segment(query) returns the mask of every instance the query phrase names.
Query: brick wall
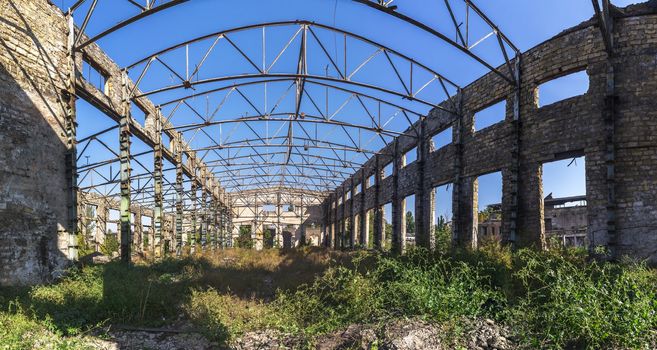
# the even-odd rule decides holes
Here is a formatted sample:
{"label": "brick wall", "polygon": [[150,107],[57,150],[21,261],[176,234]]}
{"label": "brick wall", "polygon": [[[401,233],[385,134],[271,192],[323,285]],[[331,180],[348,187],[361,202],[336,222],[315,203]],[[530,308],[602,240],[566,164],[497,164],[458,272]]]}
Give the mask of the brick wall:
{"label": "brick wall", "polygon": [[[397,179],[390,177],[383,179],[379,194],[376,187],[371,187],[354,199],[360,202],[363,195],[366,211],[392,201],[393,205],[409,194],[425,195],[416,182],[424,175],[426,189],[449,183],[455,183],[453,205],[456,244],[476,245],[477,177],[495,171],[503,171],[503,238],[520,246],[544,246],[545,240],[543,217],[542,164],[578,155],[586,156],[586,178],[588,207],[589,237],[594,245],[608,245],[610,238],[608,234],[608,198],[604,107],[609,67],[614,66],[617,102],[615,110],[615,205],[610,210],[615,218],[616,242],[612,248],[618,256],[627,254],[657,262],[657,88],[657,5],[654,1],[618,11],[615,16],[615,55],[608,60],[599,28],[589,21],[567,30],[521,55],[522,84],[520,94],[520,124],[515,123],[513,113],[514,91],[512,86],[493,73],[489,73],[463,89],[455,99],[462,102],[461,118],[439,109],[431,110],[426,122],[426,137],[419,141],[429,143],[431,137],[453,124],[454,139],[460,141],[430,152],[424,166],[425,175],[412,164],[401,170]],[[537,87],[542,83],[578,70],[586,70],[591,85],[587,93],[539,108]],[[505,121],[474,133],[474,113],[504,98],[508,101]],[[353,178],[356,182],[375,173],[377,160],[373,156]],[[419,144],[417,138],[403,137],[398,140],[399,151],[403,153]],[[394,147],[390,146],[381,150],[378,156],[380,164],[390,163]],[[341,206],[327,217],[327,225],[343,218]],[[349,179],[335,191],[338,195],[353,182]],[[518,152],[518,171],[514,174],[514,152]],[[516,175],[518,180],[516,198],[513,182]],[[511,236],[512,227],[516,228],[515,237]],[[518,220],[512,219],[515,209]],[[402,214],[393,208],[395,215]]]}
{"label": "brick wall", "polygon": [[67,22],[59,9],[45,1],[0,0],[0,104],[0,285],[15,284],[29,284],[48,280],[60,272],[67,260],[68,236],[64,230],[67,226],[69,198],[67,187],[65,163],[67,149],[65,127],[66,104],[63,94],[69,74],[66,52],[67,32]]}

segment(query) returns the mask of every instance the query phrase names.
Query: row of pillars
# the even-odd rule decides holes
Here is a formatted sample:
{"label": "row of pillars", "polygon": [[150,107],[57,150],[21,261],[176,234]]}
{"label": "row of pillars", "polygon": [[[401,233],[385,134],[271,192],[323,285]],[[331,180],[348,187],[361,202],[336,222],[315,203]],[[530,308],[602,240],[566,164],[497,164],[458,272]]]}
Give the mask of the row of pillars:
{"label": "row of pillars", "polygon": [[[226,232],[232,231],[232,212],[220,199],[218,184],[213,181],[209,185],[207,169],[200,168],[193,154],[189,154],[193,173],[192,181],[191,237],[192,251],[196,245],[196,237],[199,237],[201,247],[208,245],[215,248],[220,245],[230,244],[230,240],[219,241],[219,237],[226,237]],[[77,259],[78,201],[77,140],[76,91],[77,67],[75,47],[75,27],[73,18],[69,13],[68,18],[69,29],[68,44],[70,74],[65,95],[66,100],[66,121],[65,125],[68,150],[66,157],[66,170],[69,194],[68,213],[69,220],[67,230],[69,235],[68,244],[68,257],[72,260]],[[126,70],[121,75],[122,102],[120,108],[119,132],[120,192],[120,206],[121,260],[130,263],[133,237],[131,223],[131,144],[132,126],[130,89],[128,85],[129,80]],[[157,255],[169,253],[163,250],[164,197],[163,190],[163,146],[162,141],[163,125],[161,112],[158,108],[155,119],[154,169],[152,174],[154,179],[154,215],[153,219],[154,239],[153,244]],[[174,163],[176,167],[175,244],[176,255],[182,254],[183,240],[184,195],[183,180],[183,150],[182,135],[178,133],[175,137]],[[199,186],[202,193],[200,217],[197,221],[196,203],[196,195]]]}
{"label": "row of pillars", "polygon": [[[193,253],[198,243],[203,250],[207,245],[215,249],[220,245],[219,237],[225,237],[231,226],[232,216],[229,209],[221,203],[219,196],[219,189],[216,183],[209,184],[209,175],[206,170],[199,167],[194,155],[190,153],[190,161],[193,173],[191,180],[191,216],[190,245]],[[131,253],[132,237],[130,220],[131,190],[130,180],[131,168],[130,163],[131,155],[130,151],[131,139],[131,103],[127,72],[122,73],[122,87],[123,97],[119,132],[120,154],[120,179],[121,199],[120,203],[121,259],[125,262],[131,262]],[[154,245],[157,255],[166,254],[162,243],[164,206],[163,195],[163,148],[162,137],[163,129],[162,114],[158,108],[155,119],[154,174],[154,215],[153,219],[154,237]],[[176,134],[174,151],[176,171],[176,205],[175,220],[176,224],[175,251],[178,256],[182,255],[183,240],[184,195],[183,178],[183,148],[182,135]],[[196,206],[199,201],[196,193],[201,190],[200,207],[198,211]],[[226,243],[221,242],[221,247]]]}
{"label": "row of pillars", "polygon": [[[368,237],[370,221],[369,215],[374,215],[373,239],[372,246],[376,249],[382,250],[385,239],[385,225],[383,205],[381,205],[381,184],[384,178],[381,154],[376,154],[375,159],[374,183],[370,184],[366,173],[361,171],[361,179],[352,178],[351,184],[358,182],[360,189],[360,196],[351,198],[351,206],[347,205],[346,193],[356,193],[356,187],[350,186],[348,182],[331,193],[325,204],[325,245],[334,248],[353,248],[359,245],[365,247],[369,246]],[[459,117],[454,120],[454,145],[456,154],[453,165],[455,176],[452,182],[453,190],[452,245],[476,249],[477,240],[473,223],[473,203],[477,190],[476,180],[463,174],[463,97],[460,91],[455,97]],[[435,249],[435,191],[432,187],[430,174],[426,167],[427,158],[434,148],[431,136],[427,132],[427,121],[425,116],[413,128],[417,134],[417,174],[414,178],[416,245],[432,250]],[[511,149],[511,166],[502,173],[508,180],[508,231],[504,238],[506,242],[514,246],[517,239],[518,200],[519,182],[520,118],[521,58],[519,54],[514,61],[514,70],[515,86],[513,91],[512,128],[515,136]],[[406,227],[405,223],[406,207],[405,199],[400,193],[400,170],[406,165],[404,155],[401,151],[399,137],[388,148],[392,162],[392,213],[391,252],[402,253],[405,248]],[[375,207],[367,211],[365,191],[373,187]],[[356,200],[360,200],[359,211],[354,203]],[[343,205],[338,205],[340,198]]]}
{"label": "row of pillars", "polygon": [[[374,183],[370,183],[369,177],[364,171],[360,172],[359,184],[354,187],[340,187],[333,193],[329,197],[326,208],[327,218],[325,228],[325,245],[335,248],[353,248],[357,246],[365,247],[369,246],[370,215],[373,215],[373,239],[372,246],[376,249],[382,249],[386,239],[385,234],[384,206],[378,205],[367,211],[365,192],[373,186],[374,203],[380,203],[381,199],[382,182],[384,178],[384,172],[380,154],[376,154],[375,161]],[[433,147],[431,139],[425,134],[426,124],[426,119],[422,118],[416,128],[419,141],[416,148],[417,156],[417,179],[414,191],[415,196],[416,230],[416,245],[431,248],[435,247],[434,221],[435,193],[431,187],[425,169],[426,160]],[[400,148],[398,139],[391,145],[392,151],[392,223],[391,251],[398,253],[403,252],[405,248],[406,224],[405,226],[406,200],[400,195],[399,188],[400,171],[406,164],[406,160]],[[346,205],[347,199],[346,194],[360,192],[358,197],[360,201],[359,210],[354,204],[356,196],[351,197],[351,206]],[[342,206],[338,205],[338,198],[342,198]]]}

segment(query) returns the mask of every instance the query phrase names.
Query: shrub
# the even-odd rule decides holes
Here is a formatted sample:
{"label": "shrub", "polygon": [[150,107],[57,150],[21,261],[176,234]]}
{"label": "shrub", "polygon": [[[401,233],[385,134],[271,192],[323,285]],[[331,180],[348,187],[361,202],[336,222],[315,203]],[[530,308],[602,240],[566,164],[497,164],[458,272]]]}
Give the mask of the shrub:
{"label": "shrub", "polygon": [[120,243],[118,238],[116,234],[106,234],[105,237],[104,241],[100,246],[100,252],[107,256],[111,256],[115,252],[119,252],[120,247]]}
{"label": "shrub", "polygon": [[512,310],[509,320],[523,342],[531,347],[550,348],[579,348],[594,349],[618,347],[625,348],[641,348],[647,346],[657,327],[657,279],[654,273],[642,264],[629,263],[617,264],[613,263],[585,262],[580,253],[576,251],[572,254],[539,253],[529,250],[521,250],[516,257],[517,268],[515,275],[524,288],[524,294]]}

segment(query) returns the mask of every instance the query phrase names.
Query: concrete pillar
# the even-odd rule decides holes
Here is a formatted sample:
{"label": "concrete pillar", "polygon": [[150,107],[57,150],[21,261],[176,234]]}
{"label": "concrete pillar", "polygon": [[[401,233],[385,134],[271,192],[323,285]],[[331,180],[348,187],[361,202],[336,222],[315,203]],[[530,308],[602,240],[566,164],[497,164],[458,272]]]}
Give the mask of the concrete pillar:
{"label": "concrete pillar", "polygon": [[191,181],[191,226],[190,235],[191,233],[190,242],[190,252],[194,253],[196,246],[196,239],[198,231],[197,228],[197,195],[198,187],[196,175],[197,168],[196,167],[195,159],[192,158],[192,167],[193,175]]}
{"label": "concrete pillar", "polygon": [[123,94],[122,109],[122,114],[120,120],[119,136],[120,152],[120,191],[121,197],[120,206],[121,240],[121,260],[126,263],[131,263],[131,244],[132,238],[130,218],[131,192],[131,169],[130,162],[131,154],[130,150],[131,142],[130,138],[131,134],[130,127],[131,123],[129,91],[127,85],[127,71],[122,71],[122,89]]}
{"label": "concrete pillar", "polygon": [[156,251],[156,256],[162,253],[161,241],[162,237],[163,221],[163,183],[162,138],[162,119],[161,112],[158,110],[156,114],[156,131],[155,135],[156,139],[156,143],[154,147],[154,210],[153,221],[154,239],[151,243]]}
{"label": "concrete pillar", "polygon": [[368,187],[367,181],[368,181],[365,171],[361,169],[361,180],[359,185],[360,187],[360,205],[359,224],[360,228],[359,233],[360,233],[359,242],[364,248],[367,248],[369,244],[369,217],[368,212],[366,206],[366,190]]}
{"label": "concrete pillar", "polygon": [[134,246],[136,247],[136,251],[141,253],[143,251],[142,238],[144,233],[143,230],[143,224],[141,219],[143,214],[143,211],[141,205],[135,208],[133,213],[134,217],[132,224],[134,227],[133,238],[133,242],[135,242]]}
{"label": "concrete pillar", "polygon": [[77,70],[76,62],[76,52],[74,48],[75,36],[75,27],[72,15],[68,14],[67,18],[69,26],[67,49],[68,49],[68,63],[70,67],[70,75],[68,81],[67,92],[63,95],[67,98],[66,109],[65,123],[67,142],[67,149],[65,157],[66,167],[66,173],[68,196],[68,220],[67,224],[68,238],[68,259],[73,260],[77,260],[78,256],[78,250],[76,233],[78,226],[78,182],[77,159],[77,126],[76,103],[76,92],[75,90]]}
{"label": "concrete pillar", "polygon": [[334,222],[335,218],[333,209],[334,197],[332,193],[330,193],[326,201],[326,238],[325,243],[326,247],[333,247],[334,237]]}
{"label": "concrete pillar", "polygon": [[340,189],[341,193],[340,195],[342,200],[341,210],[340,231],[340,248],[346,248],[348,242],[346,237],[347,233],[347,224],[348,220],[346,207],[346,200],[345,202],[346,197],[345,188],[341,187]]}
{"label": "concrete pillar", "polygon": [[375,160],[375,172],[374,177],[375,181],[374,188],[375,195],[374,224],[374,248],[378,250],[382,250],[385,239],[384,216],[383,207],[380,202],[381,194],[382,169],[381,164],[380,157],[377,153]]}
{"label": "concrete pillar", "polygon": [[519,197],[518,230],[516,240],[517,247],[532,247],[542,249],[546,247],[544,231],[543,208],[542,173],[542,165],[539,163],[533,163],[521,162],[519,181],[519,193],[523,194]]}
{"label": "concrete pillar", "polygon": [[208,203],[207,182],[207,178],[205,172],[202,172],[202,178],[201,193],[200,216],[199,231],[200,235],[199,235],[201,250],[205,250],[207,242],[208,220]]}
{"label": "concrete pillar", "polygon": [[427,137],[426,128],[426,118],[422,117],[418,126],[419,132],[417,151],[417,178],[415,204],[416,228],[416,245],[422,247],[432,250],[435,250],[435,229],[434,225],[435,219],[435,191],[431,186],[430,177],[426,169],[426,162],[430,153],[433,150],[431,137]]}
{"label": "concrete pillar", "polygon": [[453,193],[453,206],[458,209],[454,211],[454,216],[453,221],[458,229],[454,233],[455,244],[460,247],[474,250],[477,246],[478,209],[478,180],[474,177],[467,177],[460,180],[458,195],[456,189]]}
{"label": "concrete pillar", "polygon": [[277,199],[276,209],[277,213],[276,236],[276,240],[278,247],[282,247],[283,245],[282,229],[281,224],[281,216],[282,212],[281,207],[282,203],[281,202],[281,196],[280,192],[277,192]]}
{"label": "concrete pillar", "polygon": [[300,211],[300,245],[306,245],[306,229],[304,217],[304,201],[303,192],[300,196],[301,200]]}
{"label": "concrete pillar", "polygon": [[180,257],[182,253],[183,239],[182,232],[183,234],[183,198],[184,194],[183,179],[182,156],[182,137],[179,133],[176,137],[175,157],[176,175],[176,182],[175,186],[176,192],[176,255]]}
{"label": "concrete pillar", "polygon": [[395,141],[393,145],[393,165],[392,182],[393,182],[392,197],[392,252],[398,254],[402,254],[405,248],[405,224],[404,220],[405,216],[405,201],[399,194],[399,174],[400,170],[404,165],[404,158],[400,153],[398,141]]}
{"label": "concrete pillar", "polygon": [[356,213],[354,209],[355,207],[354,202],[355,204],[355,199],[354,195],[353,186],[351,186],[347,189],[350,196],[350,204],[348,210],[349,216],[348,214],[349,225],[348,238],[348,243],[349,247],[353,249],[355,247],[357,230],[355,218]]}

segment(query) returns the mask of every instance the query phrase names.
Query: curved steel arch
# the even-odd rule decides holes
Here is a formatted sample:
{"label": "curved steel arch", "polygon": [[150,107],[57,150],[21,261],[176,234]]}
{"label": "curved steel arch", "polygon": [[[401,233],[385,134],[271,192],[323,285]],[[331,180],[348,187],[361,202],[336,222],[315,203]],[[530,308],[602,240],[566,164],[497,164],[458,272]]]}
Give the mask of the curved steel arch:
{"label": "curved steel arch", "polygon": [[[405,91],[385,88],[376,84],[369,84],[350,80],[346,67],[343,73],[327,53],[327,56],[342,78],[325,77],[311,74],[306,71],[300,71],[295,74],[271,74],[263,68],[258,74],[237,75],[193,81],[194,73],[183,80],[183,84],[163,88],[133,96],[137,99],[166,91],[182,88],[186,89],[207,84],[234,80],[233,86],[227,86],[220,89],[234,88],[238,86],[245,86],[255,82],[242,82],[248,79],[262,79],[259,83],[267,83],[277,81],[293,81],[297,83],[297,89],[307,83],[330,87],[357,94],[358,98],[365,97],[394,106],[387,98],[380,99],[366,94],[338,87],[337,84],[345,84],[359,89],[376,91],[388,95],[404,98],[426,106],[448,110],[439,104],[419,99],[413,93],[413,82],[410,83],[410,92],[388,54],[393,54],[410,63],[411,67],[419,67],[430,73],[442,86],[446,93],[447,99],[454,103],[445,85],[446,83],[458,91],[460,87],[442,75],[413,59],[363,36],[329,26],[308,21],[282,21],[241,27],[206,35],[178,44],[157,52],[128,66],[132,68],[147,61],[146,68],[134,86],[135,92],[149,65],[158,56],[189,44],[242,30],[287,25],[299,25],[315,37],[321,47],[323,45],[311,28],[321,28],[342,34],[357,39],[381,49],[386,56],[399,79],[404,87]],[[344,159],[336,153],[337,159],[318,154],[314,155],[300,153],[299,148],[323,148],[340,151],[362,153],[362,149],[340,144],[327,142],[326,145],[299,145],[293,144],[291,136],[288,144],[281,144],[280,147],[288,147],[288,152],[260,153],[231,157],[227,160],[220,156],[221,160],[217,160],[217,167],[224,167],[221,173],[234,173],[237,169],[231,169],[230,161],[234,160],[250,158],[255,170],[257,162],[255,158],[262,158],[268,154],[287,154],[288,159],[292,155],[324,162],[313,170],[318,174],[303,175],[312,183],[302,183],[288,177],[301,176],[288,174],[285,167],[290,166],[304,167],[304,164],[282,164],[280,174],[265,174],[259,173],[241,178],[230,175],[230,179],[235,185],[226,186],[227,188],[252,187],[264,188],[272,183],[266,181],[246,183],[250,179],[264,179],[268,177],[280,177],[280,184],[290,184],[293,188],[308,187],[331,189],[335,187],[323,181],[339,181],[334,177],[324,178],[319,172],[335,172],[336,164],[327,164],[326,160],[338,162],[345,168],[355,168],[363,165]],[[463,0],[468,8],[472,10],[486,22],[493,30],[494,37],[498,40],[509,71],[508,75],[501,71],[473,52],[468,44],[467,33],[465,40],[455,20],[454,25],[461,41],[452,39],[427,25],[403,14],[397,12],[382,1],[376,3],[370,0],[352,0],[411,24],[431,34],[460,51],[511,83],[518,83],[506,51],[505,44],[517,53],[517,49],[505,35],[469,0]],[[92,5],[77,36],[74,40],[74,50],[79,51],[118,30],[149,16],[184,3],[190,0],[170,0],[154,7],[156,0],[147,0],[146,6],[141,6],[130,0],[135,6],[140,7],[141,13],[117,24],[88,39],[84,37],[84,31],[90,19],[97,0]],[[383,127],[371,128],[351,123],[324,121],[320,116],[308,115],[306,119],[298,120],[300,102],[297,103],[296,119],[271,119],[272,114],[268,115],[271,121],[290,122],[290,128],[293,122],[303,123],[322,122],[344,127],[352,127],[376,133],[388,132],[387,136],[397,137],[402,132],[386,131]],[[257,147],[275,147],[279,145],[252,145],[249,140],[239,140],[226,145],[209,146],[207,150],[235,147],[255,149]],[[211,124],[207,126],[223,123],[250,122],[259,120],[242,120],[232,119]],[[173,101],[167,101],[164,106],[185,100],[201,94],[196,93]],[[71,9],[70,14],[87,0],[79,0]],[[454,16],[449,4],[449,0],[444,1],[454,21]],[[207,123],[186,126],[203,129]],[[411,111],[407,109],[401,109],[406,113]],[[320,143],[326,141],[313,140]],[[298,141],[305,138],[297,137]],[[456,114],[457,109],[451,112]],[[274,138],[279,140],[284,137]]]}
{"label": "curved steel arch", "polygon": [[[275,79],[257,80],[254,81],[242,82],[213,89],[170,100],[159,104],[160,107],[164,107],[176,103],[180,103],[187,100],[226,90],[235,89],[240,87],[260,84],[295,81],[295,78],[279,78]],[[306,84],[316,85],[355,95],[357,97],[370,99],[377,102],[382,103],[388,106],[396,108],[415,115],[419,117],[424,115],[421,113],[399,105],[376,97],[368,94],[326,83],[311,81],[306,81]],[[456,111],[451,111],[441,106],[436,106],[436,108],[452,113],[456,114]],[[140,98],[142,96],[135,96],[134,99]]]}
{"label": "curved steel arch", "polygon": [[[389,15],[401,20],[427,32],[479,62],[487,68],[511,83],[517,84],[505,49],[503,43],[507,44],[514,50],[516,55],[519,54],[519,50],[503,32],[474,4],[473,0],[462,0],[466,5],[468,9],[472,9],[479,17],[491,27],[499,42],[507,64],[510,70],[511,76],[507,76],[495,68],[485,60],[473,52],[469,46],[467,40],[464,40],[460,29],[460,25],[456,20],[452,9],[448,0],[445,1],[446,7],[452,19],[455,30],[461,39],[461,44],[426,24],[401,13],[397,12],[397,6],[390,7],[387,5],[375,0],[350,0],[369,7],[378,11]],[[74,48],[78,51],[81,50],[87,46],[131,24],[170,8],[186,3],[191,0],[172,0],[158,6],[143,8],[141,13],[137,15],[124,20],[81,43]],[[74,10],[88,0],[80,0],[70,8],[72,9],[67,13],[72,15]],[[93,12],[93,5],[85,19],[86,23]],[[79,35],[84,35],[84,25]]]}
{"label": "curved steel arch", "polygon": [[[322,161],[326,161],[337,162],[342,163],[338,166],[345,168],[351,168],[355,170],[363,164],[352,161],[329,157],[321,155],[308,154],[296,153],[292,154],[308,158],[321,160]],[[258,157],[258,155],[252,154],[237,156],[229,158],[232,160],[246,159],[249,158]],[[260,154],[260,155],[264,157],[281,155],[287,152],[265,152]],[[215,161],[209,161],[208,164],[212,165],[222,161],[220,159]],[[337,164],[321,164],[328,166],[333,166],[337,167]],[[230,162],[227,164],[220,164],[223,166],[230,166]]]}
{"label": "curved steel arch", "polygon": [[200,80],[192,82],[173,85],[142,93],[132,98],[140,98],[178,89],[188,89],[195,86],[218,82],[231,81],[236,81],[246,79],[271,78],[304,79],[304,80],[313,79],[324,81],[337,82],[369,89],[374,90],[420,103],[426,106],[434,108],[440,108],[440,104],[436,104],[411,96],[385,88],[374,85],[335,78],[315,75],[303,74],[296,74],[276,73],[262,74],[245,74],[212,78]]}
{"label": "curved steel arch", "polygon": [[[285,21],[267,22],[237,27],[203,35],[171,46],[151,54],[124,67],[125,69],[129,70],[140,64],[150,60],[165,53],[170,52],[194,43],[217,37],[221,37],[229,34],[252,29],[273,27],[297,25],[303,25],[325,29],[334,32],[339,33],[364,42],[394,54],[415,65],[426,70],[456,88],[460,88],[459,85],[424,64],[419,62],[400,52],[366,37],[357,34],[350,31],[344,30],[336,27],[307,20],[294,20],[292,21]],[[319,43],[316,33],[311,32]]]}
{"label": "curved steel arch", "polygon": [[[269,114],[244,117],[229,119],[223,119],[215,121],[209,121],[197,123],[184,124],[166,128],[165,130],[174,130],[185,133],[192,130],[225,124],[253,122],[284,122],[307,123],[331,125],[357,129],[387,136],[394,137],[405,135],[403,132],[398,132],[381,128],[369,127],[357,124],[350,123],[337,120],[329,120],[323,117],[310,114],[306,114],[300,119],[281,118],[278,116],[293,116],[294,112],[280,112]],[[408,137],[415,138],[418,136],[406,135]]]}
{"label": "curved steel arch", "polygon": [[[214,149],[229,149],[238,146],[250,147],[252,145],[257,145],[261,147],[271,146],[272,148],[284,146],[289,147],[291,146],[287,144],[273,144],[269,143],[253,144],[250,142],[260,142],[280,140],[287,140],[287,136],[276,136],[263,139],[258,138],[252,139],[242,139],[230,142],[223,143]],[[319,140],[301,137],[296,137],[294,138],[304,142],[315,143],[315,145],[321,144],[327,146],[332,147],[334,146],[336,150],[345,150],[351,152],[370,154],[379,154],[380,152],[376,150],[371,150],[363,148],[349,146],[342,143],[328,141],[326,140]],[[302,145],[292,145],[292,147],[309,148],[317,148],[305,143]],[[206,149],[192,149],[189,150],[193,152],[195,151],[204,150]]]}

